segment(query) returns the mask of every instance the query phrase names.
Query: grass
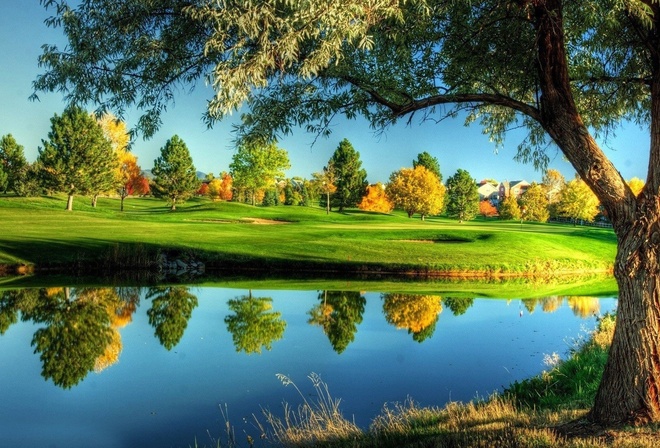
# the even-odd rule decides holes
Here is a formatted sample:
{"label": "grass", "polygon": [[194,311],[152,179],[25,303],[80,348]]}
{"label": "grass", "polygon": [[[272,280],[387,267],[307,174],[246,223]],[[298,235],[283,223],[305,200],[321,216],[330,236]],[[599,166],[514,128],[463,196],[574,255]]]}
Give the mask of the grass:
{"label": "grass", "polygon": [[[468,403],[451,403],[442,408],[418,407],[413,400],[385,406],[367,430],[361,430],[341,414],[340,401],[331,396],[328,386],[315,375],[310,376],[314,391],[308,395],[302,392],[286,377],[280,378],[286,386],[291,385],[298,390],[301,401],[296,409],[284,402],[282,417],[267,410],[263,412],[264,423],[257,420],[256,428],[261,432],[257,437],[247,436],[247,442],[251,446],[258,440],[284,447],[381,448],[461,447],[538,448],[543,447],[574,448],[601,447],[656,447],[660,442],[660,435],[656,426],[633,428],[600,428],[589,424],[584,417],[595,395],[595,385],[602,374],[607,350],[613,333],[614,321],[613,316],[604,316],[598,328],[586,341],[576,346],[568,358],[552,365],[550,369],[539,376],[513,385],[502,394]],[[240,440],[232,439],[228,446],[241,446]]]}
{"label": "grass", "polygon": [[[561,273],[605,272],[611,269],[616,249],[616,238],[611,230],[563,225],[478,220],[462,223],[438,217],[425,220],[409,219],[402,214],[385,215],[351,210],[346,213],[329,213],[317,207],[253,207],[248,205],[195,199],[170,212],[163,201],[151,198],[131,198],[126,201],[126,211],[120,214],[118,199],[100,198],[97,208],[91,208],[81,197],[76,200],[73,213],[64,211],[65,197],[16,198],[3,196],[0,200],[0,219],[3,223],[3,233],[0,239],[0,264],[9,265],[25,264],[40,268],[61,266],[118,265],[125,257],[132,260],[153,260],[160,251],[175,251],[189,253],[206,262],[209,269],[225,269],[235,267],[290,271],[390,273],[498,276]],[[282,225],[259,225],[278,221]],[[128,256],[138,251],[140,256]]]}

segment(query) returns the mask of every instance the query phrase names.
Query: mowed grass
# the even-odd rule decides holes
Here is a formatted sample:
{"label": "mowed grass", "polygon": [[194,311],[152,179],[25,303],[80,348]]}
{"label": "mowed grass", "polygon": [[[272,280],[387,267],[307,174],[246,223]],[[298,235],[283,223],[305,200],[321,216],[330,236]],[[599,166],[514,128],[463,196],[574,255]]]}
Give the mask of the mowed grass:
{"label": "mowed grass", "polygon": [[269,265],[282,266],[293,262],[297,266],[355,266],[357,270],[370,268],[390,272],[438,272],[460,274],[544,274],[611,270],[616,250],[616,238],[611,230],[567,225],[526,223],[478,219],[464,224],[444,218],[410,219],[398,212],[388,215],[351,210],[340,214],[335,211],[328,214],[319,207],[255,207],[244,204],[193,199],[170,212],[164,201],[151,198],[130,198],[125,201],[125,212],[119,212],[119,199],[100,198],[96,208],[90,208],[88,198],[76,197],[73,212],[64,211],[65,197],[16,198],[0,196],[0,264],[54,265],[98,260],[118,246],[141,246],[156,250],[177,250],[192,253],[206,261],[229,264],[233,262],[251,263],[256,267]]}

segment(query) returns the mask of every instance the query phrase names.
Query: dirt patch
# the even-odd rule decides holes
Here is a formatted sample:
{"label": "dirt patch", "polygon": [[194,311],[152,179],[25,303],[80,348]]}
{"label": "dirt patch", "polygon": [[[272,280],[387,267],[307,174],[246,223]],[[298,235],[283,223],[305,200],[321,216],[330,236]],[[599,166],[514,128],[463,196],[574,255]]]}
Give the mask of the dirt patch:
{"label": "dirt patch", "polygon": [[289,224],[289,222],[285,221],[256,218],[244,218],[243,220],[252,224],[265,225],[276,225]]}

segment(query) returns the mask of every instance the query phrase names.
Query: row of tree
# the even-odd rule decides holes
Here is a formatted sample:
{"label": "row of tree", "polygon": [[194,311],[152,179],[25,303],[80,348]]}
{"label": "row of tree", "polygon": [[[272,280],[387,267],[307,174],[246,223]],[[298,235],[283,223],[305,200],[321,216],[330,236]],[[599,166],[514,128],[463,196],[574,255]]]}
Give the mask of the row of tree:
{"label": "row of tree", "polygon": [[[210,175],[201,183],[185,142],[176,135],[167,141],[154,163],[151,181],[147,180],[137,162],[137,157],[128,150],[130,139],[125,123],[108,114],[97,118],[78,108],[70,107],[61,116],[55,115],[51,120],[51,129],[35,163],[30,165],[25,159],[22,148],[10,134],[0,139],[0,189],[27,196],[41,192],[64,192],[68,195],[67,210],[72,210],[74,195],[91,195],[93,207],[100,193],[120,196],[122,211],[125,197],[135,194],[151,194],[168,199],[171,209],[194,194],[204,195],[217,200],[235,200],[266,205],[308,205],[319,203],[329,212],[335,206],[341,213],[345,208],[357,206],[364,210],[388,213],[395,208],[405,211],[411,217],[418,213],[422,218],[443,213],[461,221],[473,219],[478,213],[488,216],[497,214],[503,219],[546,222],[549,218],[561,217],[591,221],[599,213],[598,200],[585,183],[578,178],[567,183],[557,170],[548,170],[541,184],[533,183],[521,197],[509,196],[495,206],[489,201],[480,202],[476,183],[467,171],[460,169],[443,184],[438,160],[427,152],[419,153],[411,168],[403,168],[391,174],[388,184],[368,185],[366,171],[361,167],[360,155],[348,140],[342,140],[323,170],[312,174],[312,180],[297,178],[285,179],[284,171],[291,167],[287,152],[272,142],[265,144],[243,144],[238,147],[229,166],[230,173],[223,172],[218,179]],[[634,178],[630,186],[640,191],[644,183]]]}

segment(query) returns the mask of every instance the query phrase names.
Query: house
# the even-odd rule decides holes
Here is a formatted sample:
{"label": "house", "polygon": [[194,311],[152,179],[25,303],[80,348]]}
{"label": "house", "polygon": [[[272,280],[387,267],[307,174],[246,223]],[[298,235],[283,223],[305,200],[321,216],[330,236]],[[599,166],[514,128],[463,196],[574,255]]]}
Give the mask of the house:
{"label": "house", "polygon": [[492,202],[490,203],[497,202],[499,193],[498,187],[489,181],[483,180],[478,185],[478,189],[479,197],[479,201],[488,200]]}
{"label": "house", "polygon": [[512,195],[516,198],[520,198],[524,194],[531,184],[524,180],[517,180],[515,181],[504,181],[500,183],[498,192],[499,200],[502,201],[506,198]]}

